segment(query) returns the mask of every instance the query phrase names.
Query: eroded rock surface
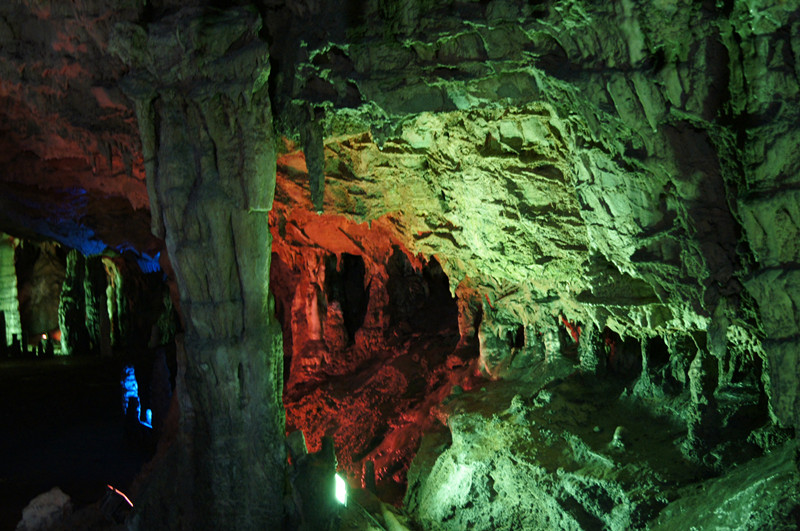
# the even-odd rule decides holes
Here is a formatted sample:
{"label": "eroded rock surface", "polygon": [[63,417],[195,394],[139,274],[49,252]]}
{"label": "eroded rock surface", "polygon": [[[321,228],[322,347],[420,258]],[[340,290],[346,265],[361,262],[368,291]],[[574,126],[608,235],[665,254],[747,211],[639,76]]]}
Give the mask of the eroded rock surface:
{"label": "eroded rock surface", "polygon": [[[207,10],[186,8],[148,25],[117,25],[112,43],[114,51],[133,67],[124,85],[136,105],[147,173],[154,233],[164,237],[178,287],[185,334],[177,343],[182,367],[177,386],[181,415],[180,435],[142,495],[135,523],[143,528],[163,526],[182,528],[277,528],[282,525],[285,469],[284,418],[280,397],[282,374],[279,330],[272,313],[269,288],[270,240],[267,216],[274,192],[275,160],[266,82],[269,72],[267,47],[256,37],[261,25],[255,9]],[[161,498],[162,489],[179,488],[184,492],[172,505]]]}
{"label": "eroded rock surface", "polygon": [[[800,423],[800,284],[797,273],[800,214],[797,207],[800,14],[796,3],[779,0],[564,2],[376,0],[347,4],[315,0],[253,2],[251,32],[214,10],[179,36],[163,20],[182,20],[173,0],[142,3],[122,0],[113,4],[16,1],[0,7],[0,137],[4,227],[59,240],[88,254],[128,244],[153,257],[161,242],[141,234],[148,221],[143,171],[148,174],[150,215],[175,265],[188,341],[201,357],[184,360],[197,394],[190,410],[246,429],[235,408],[220,407],[237,390],[233,367],[254,361],[246,322],[268,327],[266,210],[271,207],[272,166],[283,175],[270,228],[276,241],[272,275],[285,339],[288,420],[308,429],[312,445],[331,430],[354,482],[361,462],[375,460],[380,477],[399,482],[422,430],[438,410],[452,431],[452,443],[426,455],[408,493],[417,517],[431,526],[499,525],[505,493],[518,489],[540,493],[546,502],[515,513],[515,522],[536,527],[532,514],[549,515],[554,525],[621,528],[646,526],[667,503],[706,504],[687,489],[711,476],[729,500],[728,469],[774,451]],[[605,410],[667,427],[647,443],[679,464],[665,468],[635,440],[640,427],[559,419],[607,414],[570,401],[575,379],[555,386],[552,403],[537,403],[542,380],[582,371],[581,392],[598,392]],[[494,385],[528,385],[530,389],[463,411],[444,412],[451,404],[481,402],[470,392],[433,411],[452,384],[474,378],[473,368]],[[446,325],[418,318],[432,294],[428,268],[435,259],[454,299]],[[450,501],[435,506],[419,493],[463,474],[481,494],[453,490]],[[211,378],[199,369],[208,356],[227,390],[204,402]],[[494,436],[530,450],[517,468]],[[279,379],[274,373],[258,400],[277,404]],[[789,452],[765,456],[790,477]],[[199,343],[218,336],[230,341],[217,351]],[[493,450],[482,455],[469,443],[473,436]],[[109,49],[112,27],[128,37]],[[120,82],[132,66],[137,71],[128,81],[126,100]],[[675,511],[657,517],[668,528]],[[287,151],[276,164],[272,149]],[[347,422],[329,421],[342,410]]]}

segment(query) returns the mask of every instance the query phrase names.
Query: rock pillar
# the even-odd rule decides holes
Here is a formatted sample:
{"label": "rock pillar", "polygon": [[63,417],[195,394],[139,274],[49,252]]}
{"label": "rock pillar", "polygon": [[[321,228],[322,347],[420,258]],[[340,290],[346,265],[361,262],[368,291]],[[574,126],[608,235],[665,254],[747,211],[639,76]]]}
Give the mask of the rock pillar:
{"label": "rock pillar", "polygon": [[21,335],[21,326],[19,310],[19,303],[17,289],[17,282],[14,258],[15,246],[13,238],[0,232],[0,312],[4,312],[5,322],[5,332],[0,338],[0,342],[4,347],[12,344],[14,335]]}
{"label": "rock pillar", "polygon": [[688,431],[687,436],[683,449],[686,456],[691,459],[702,459],[706,451],[714,445],[718,438],[716,433],[717,423],[717,412],[716,401],[713,394],[717,380],[717,367],[716,358],[699,348],[689,368],[688,374],[690,395],[691,400],[685,412]]}
{"label": "rock pillar", "polygon": [[584,325],[578,345],[578,354],[581,370],[587,374],[597,374],[601,369],[601,358],[600,354],[602,346],[601,347],[600,334],[596,327],[590,323]]}
{"label": "rock pillar", "polygon": [[4,311],[0,311],[0,358],[6,358],[8,351],[8,347],[6,337],[6,320]]}
{"label": "rock pillar", "polygon": [[58,313],[61,338],[62,352],[71,355],[88,353],[88,332],[86,326],[86,312],[84,291],[85,261],[83,255],[77,250],[71,250],[67,256],[65,277],[60,295]]}
{"label": "rock pillar", "polygon": [[[140,527],[174,525],[183,529],[281,529],[283,515],[285,467],[281,332],[275,320],[268,287],[271,241],[267,218],[274,192],[276,165],[268,89],[268,46],[257,37],[262,23],[256,11],[240,7],[228,10],[186,8],[146,26],[118,25],[109,46],[133,67],[123,86],[135,103],[143,147],[154,232],[164,238],[178,288],[185,335],[178,343],[179,373],[177,390],[181,416],[179,435],[172,449],[174,474],[161,472],[162,479],[138,505]],[[171,490],[177,498],[165,503],[159,499]],[[156,506],[169,514],[157,515]]]}
{"label": "rock pillar", "polygon": [[86,325],[88,331],[90,352],[95,355],[111,356],[111,326],[108,309],[107,288],[107,277],[104,265],[100,256],[93,256],[85,259],[85,272],[83,285],[85,298]]}

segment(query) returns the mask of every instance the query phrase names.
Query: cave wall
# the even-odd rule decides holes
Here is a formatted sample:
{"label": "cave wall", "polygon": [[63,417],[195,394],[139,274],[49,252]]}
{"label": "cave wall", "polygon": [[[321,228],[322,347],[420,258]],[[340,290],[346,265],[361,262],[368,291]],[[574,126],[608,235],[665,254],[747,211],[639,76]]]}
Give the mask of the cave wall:
{"label": "cave wall", "polygon": [[[278,308],[284,323],[289,378],[359,366],[375,354],[349,348],[359,342],[386,346],[379,330],[392,329],[389,265],[396,245],[414,269],[436,257],[458,301],[459,342],[477,341],[481,374],[488,379],[534,382],[542,365],[576,360],[587,374],[615,374],[627,380],[626,392],[681,423],[689,435],[682,456],[704,462],[710,432],[751,413],[752,427],[796,427],[800,408],[797,249],[800,214],[797,210],[798,8],[784,0],[563,2],[393,0],[340,3],[314,0],[253,2],[263,26],[246,35],[260,43],[256,80],[240,91],[238,68],[242,43],[227,39],[240,28],[217,11],[189,27],[191,43],[171,31],[180,7],[206,5],[204,1],[96,2],[75,3],[15,1],[0,6],[0,126],[3,228],[15,234],[38,233],[90,254],[128,248],[150,261],[166,245],[173,263],[191,351],[183,361],[210,427],[234,414],[205,401],[203,330],[236,342],[240,303],[263,319],[270,240],[263,218],[271,205],[273,150],[287,150],[277,166],[288,182],[276,199],[280,215],[274,216]],[[330,279],[343,274],[343,255],[362,259],[369,302],[360,327],[329,292]],[[240,294],[234,274],[252,249],[257,267]],[[222,367],[225,403],[237,383],[229,367]],[[277,363],[264,402],[278,401]],[[282,135],[303,149],[305,157],[278,142]],[[219,350],[246,364],[250,358],[232,348]],[[377,233],[390,245],[362,248]],[[226,177],[258,174],[257,182]],[[210,59],[191,46],[207,44]]]}
{"label": "cave wall", "polygon": [[[485,4],[467,2],[366,4],[362,13],[385,23],[348,26],[349,34],[318,28],[296,52],[300,69],[280,72],[279,87],[317,109],[326,130],[326,207],[365,221],[392,213],[411,251],[439,257],[455,289],[462,281],[482,292],[507,322],[527,325],[543,316],[558,316],[637,337],[685,335],[709,331],[700,346],[725,364],[738,364],[743,351],[763,365],[773,413],[784,426],[796,424],[796,332],[792,301],[797,299],[791,274],[798,228],[792,192],[797,173],[794,150],[784,148],[796,137],[797,63],[797,7],[781,2],[697,2],[528,4],[506,1]],[[309,118],[288,103],[282,124],[289,133]],[[308,3],[307,17],[332,17],[329,6]]]}

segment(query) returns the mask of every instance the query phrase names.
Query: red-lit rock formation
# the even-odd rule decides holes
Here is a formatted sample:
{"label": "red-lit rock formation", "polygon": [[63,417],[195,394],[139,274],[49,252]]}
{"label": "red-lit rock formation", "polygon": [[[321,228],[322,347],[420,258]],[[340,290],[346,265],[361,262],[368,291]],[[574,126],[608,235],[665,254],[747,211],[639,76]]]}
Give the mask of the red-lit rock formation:
{"label": "red-lit rock formation", "polygon": [[422,433],[437,422],[430,411],[456,384],[470,388],[476,367],[477,345],[474,337],[460,337],[458,304],[449,291],[449,283],[436,260],[410,255],[391,220],[383,218],[360,224],[341,214],[316,214],[311,204],[303,154],[292,150],[279,158],[276,197],[270,219],[274,241],[271,280],[276,299],[276,310],[284,330],[287,430],[303,429],[311,450],[318,451],[323,435],[333,436],[341,468],[359,485],[365,461],[373,461],[379,488],[384,495],[397,501],[405,482],[405,472],[416,451]]}

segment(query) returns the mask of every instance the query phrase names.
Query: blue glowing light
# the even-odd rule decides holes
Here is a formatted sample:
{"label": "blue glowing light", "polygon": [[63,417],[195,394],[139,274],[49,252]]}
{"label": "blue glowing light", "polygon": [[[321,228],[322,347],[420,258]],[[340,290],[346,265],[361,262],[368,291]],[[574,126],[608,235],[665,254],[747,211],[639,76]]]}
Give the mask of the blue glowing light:
{"label": "blue glowing light", "polygon": [[128,365],[123,368],[123,376],[121,381],[122,393],[122,402],[124,414],[127,415],[130,402],[134,401],[136,409],[136,418],[140,424],[148,428],[152,428],[152,410],[146,408],[144,420],[142,417],[141,410],[141,402],[138,393],[138,384],[133,366]]}
{"label": "blue glowing light", "polygon": [[152,257],[145,253],[141,253],[137,258],[137,263],[143,273],[155,273],[161,270],[159,261],[160,257],[160,251]]}
{"label": "blue glowing light", "polygon": [[133,366],[128,365],[123,370],[123,376],[121,383],[123,396],[122,397],[123,413],[127,416],[129,402],[131,398],[135,398],[137,400],[137,404],[140,404],[138,392],[138,383],[135,374],[135,370]]}

